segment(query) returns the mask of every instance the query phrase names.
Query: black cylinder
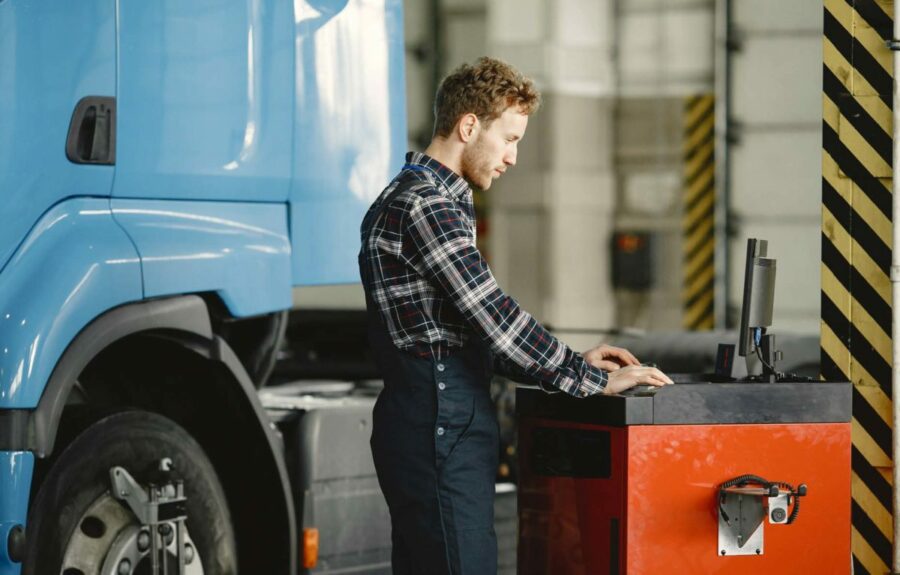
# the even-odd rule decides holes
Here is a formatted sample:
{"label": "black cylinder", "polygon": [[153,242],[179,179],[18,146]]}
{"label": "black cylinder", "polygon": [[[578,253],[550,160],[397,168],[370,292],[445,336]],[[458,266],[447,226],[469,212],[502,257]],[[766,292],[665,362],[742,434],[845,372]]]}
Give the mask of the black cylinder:
{"label": "black cylinder", "polygon": [[8,555],[11,560],[16,563],[20,563],[24,557],[26,539],[24,526],[20,525],[15,525],[10,531],[8,537]]}

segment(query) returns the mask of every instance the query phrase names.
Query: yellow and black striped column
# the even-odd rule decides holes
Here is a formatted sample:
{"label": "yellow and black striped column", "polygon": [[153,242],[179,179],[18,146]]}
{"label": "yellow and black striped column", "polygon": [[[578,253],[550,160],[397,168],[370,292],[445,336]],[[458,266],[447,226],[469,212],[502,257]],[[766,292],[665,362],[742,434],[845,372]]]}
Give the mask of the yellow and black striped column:
{"label": "yellow and black striped column", "polygon": [[884,42],[892,35],[891,3],[873,0],[824,0],[823,143],[821,345],[822,375],[827,380],[849,380],[854,383],[853,402],[852,499],[852,543],[855,574],[878,574],[890,572],[892,528],[891,459],[891,289],[889,275],[891,257],[892,57]]}
{"label": "yellow and black striped column", "polygon": [[684,118],[684,170],[683,235],[683,326],[690,330],[708,330],[714,328],[714,259],[715,255],[714,226],[715,193],[714,184],[714,97],[710,95],[699,95],[686,99]]}

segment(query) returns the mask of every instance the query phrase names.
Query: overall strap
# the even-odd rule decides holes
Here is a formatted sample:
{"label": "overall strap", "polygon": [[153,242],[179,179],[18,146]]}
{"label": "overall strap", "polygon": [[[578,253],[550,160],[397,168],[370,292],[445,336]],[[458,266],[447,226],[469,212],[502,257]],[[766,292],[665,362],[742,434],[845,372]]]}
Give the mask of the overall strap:
{"label": "overall strap", "polygon": [[[388,206],[402,193],[408,189],[403,185],[408,178],[413,175],[411,171],[405,171],[401,176],[395,187],[388,196],[383,199],[376,210],[368,213],[364,219],[363,223],[363,227],[366,231],[367,235],[371,232],[371,226],[381,215]],[[403,166],[404,170],[415,166],[407,164]]]}
{"label": "overall strap", "polygon": [[[366,263],[367,252],[365,244],[371,231],[371,227],[394,200],[407,189],[404,185],[408,179],[414,175],[414,171],[432,171],[427,168],[412,164],[405,164],[402,169],[403,171],[397,184],[390,194],[383,199],[377,209],[368,213],[364,219],[363,223],[363,227],[366,231],[366,237],[358,257],[360,272],[366,288],[372,285],[372,280],[369,267]],[[378,311],[371,304],[368,289],[364,289],[365,294],[370,313]]]}
{"label": "overall strap", "polygon": [[407,190],[405,183],[415,173],[410,170],[402,174],[395,188],[386,196],[375,210],[370,211],[364,219],[363,226],[366,235],[358,255],[358,263],[363,284],[368,319],[367,324],[368,337],[370,344],[376,352],[375,359],[380,371],[385,372],[387,358],[398,351],[392,341],[380,312],[373,299],[369,289],[373,284],[370,267],[367,260],[368,252],[366,248],[366,243],[371,232],[371,227],[391,203],[402,193]]}

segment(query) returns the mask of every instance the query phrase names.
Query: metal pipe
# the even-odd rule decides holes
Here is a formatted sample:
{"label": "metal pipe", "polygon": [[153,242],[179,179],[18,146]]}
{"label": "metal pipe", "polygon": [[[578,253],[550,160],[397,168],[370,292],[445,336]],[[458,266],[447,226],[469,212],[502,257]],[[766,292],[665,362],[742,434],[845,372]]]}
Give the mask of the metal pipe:
{"label": "metal pipe", "polygon": [[[159,533],[158,528],[159,524],[155,522],[155,513],[154,515],[154,519],[148,523],[151,539],[151,571],[152,575],[159,575],[159,548],[158,541]],[[159,493],[156,486],[151,483],[149,487],[151,504],[155,507],[159,497]]]}
{"label": "metal pipe", "polygon": [[[184,575],[186,562],[185,533],[185,520],[183,516],[175,521],[176,529],[176,554],[178,566],[178,575]],[[176,499],[184,499],[184,487],[183,480],[176,481]]]}
{"label": "metal pipe", "polygon": [[[897,487],[900,482],[900,433],[900,400],[898,400],[898,387],[900,387],[900,346],[900,224],[900,199],[900,178],[898,174],[900,162],[900,116],[895,110],[893,114],[892,187],[892,253],[891,257],[892,317],[892,448],[893,483],[892,490],[893,516],[893,526],[892,573],[900,573],[900,506],[900,492]],[[898,55],[898,39],[900,39],[900,2],[895,2],[893,9],[893,38],[889,45],[893,52],[893,101],[898,103],[898,80],[900,80],[900,55]]]}
{"label": "metal pipe", "polygon": [[714,121],[715,139],[714,147],[715,159],[714,266],[714,319],[716,329],[726,329],[727,325],[730,271],[728,261],[730,232],[729,227],[731,177],[729,148],[731,143],[730,123],[732,82],[731,73],[732,27],[732,0],[716,0],[715,9],[714,89],[715,101]]}
{"label": "metal pipe", "polygon": [[442,13],[442,4],[441,0],[432,0],[429,6],[430,8],[429,15],[431,27],[431,35],[432,43],[431,47],[432,63],[432,88],[431,95],[435,94],[443,78],[444,72],[444,31]]}

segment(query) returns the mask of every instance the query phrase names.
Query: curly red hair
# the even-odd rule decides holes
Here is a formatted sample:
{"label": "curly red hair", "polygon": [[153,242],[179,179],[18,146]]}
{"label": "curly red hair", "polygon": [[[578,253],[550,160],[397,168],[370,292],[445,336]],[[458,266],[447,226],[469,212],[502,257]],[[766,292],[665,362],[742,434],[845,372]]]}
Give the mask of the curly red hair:
{"label": "curly red hair", "polygon": [[458,67],[443,80],[437,92],[434,105],[435,123],[434,135],[444,137],[450,135],[460,118],[467,113],[474,113],[486,127],[509,107],[517,106],[523,114],[532,115],[540,106],[540,94],[534,86],[533,81],[505,62],[489,57],[480,57],[474,65],[464,64]]}

